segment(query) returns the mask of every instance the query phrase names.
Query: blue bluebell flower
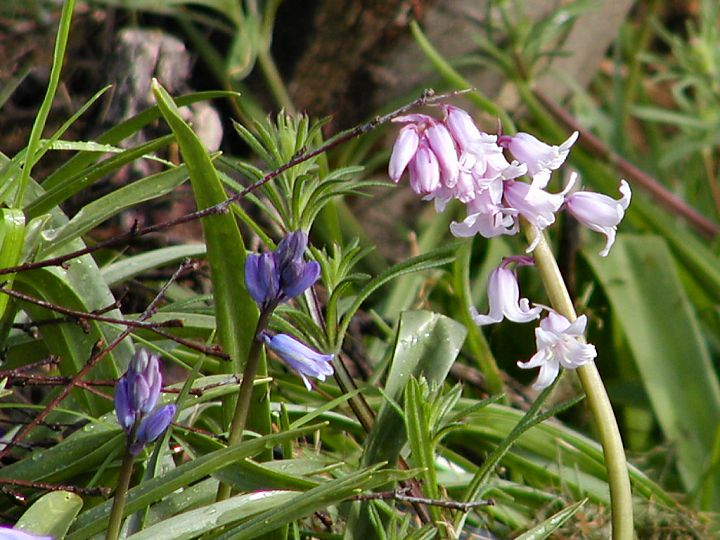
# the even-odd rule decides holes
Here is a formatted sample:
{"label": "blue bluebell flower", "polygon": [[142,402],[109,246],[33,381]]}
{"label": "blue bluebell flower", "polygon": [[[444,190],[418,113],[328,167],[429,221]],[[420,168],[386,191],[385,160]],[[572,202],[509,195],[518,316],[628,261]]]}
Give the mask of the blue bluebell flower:
{"label": "blue bluebell flower", "polygon": [[300,375],[307,389],[311,391],[312,387],[307,377],[312,377],[324,382],[325,377],[333,374],[333,368],[331,363],[333,358],[333,354],[322,354],[310,348],[294,338],[286,334],[277,334],[273,336],[264,331],[259,337],[277,356]]}
{"label": "blue bluebell flower", "polygon": [[176,411],[176,405],[170,404],[159,408],[152,413],[143,420],[138,428],[135,441],[131,446],[130,451],[135,455],[139,453],[144,446],[156,440],[168,427],[172,421]]}
{"label": "blue bluebell flower", "polygon": [[296,231],[283,238],[273,253],[249,254],[246,259],[245,268],[245,277],[246,285],[251,296],[262,309],[266,309],[300,295],[318,279],[320,272],[320,265],[314,261],[303,261],[303,255],[307,245],[307,234],[303,231]]}
{"label": "blue bluebell flower", "polygon": [[115,392],[115,409],[118,422],[128,436],[134,435],[133,440],[129,441],[131,453],[136,454],[148,443],[153,441],[168,427],[175,413],[175,405],[168,405],[155,410],[161,392],[162,380],[158,357],[141,348],[133,357],[126,372],[118,381]]}

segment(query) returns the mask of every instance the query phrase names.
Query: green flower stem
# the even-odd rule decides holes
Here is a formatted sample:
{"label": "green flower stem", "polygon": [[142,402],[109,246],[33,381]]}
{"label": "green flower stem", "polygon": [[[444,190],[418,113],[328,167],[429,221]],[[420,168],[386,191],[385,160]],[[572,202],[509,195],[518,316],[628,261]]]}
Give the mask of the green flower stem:
{"label": "green flower stem", "polygon": [[[228,447],[235,446],[241,442],[247,419],[253,393],[254,380],[257,374],[261,353],[262,344],[257,336],[266,328],[273,310],[277,306],[273,305],[261,311],[257,324],[253,340],[249,352],[242,379],[235,410],[228,437]],[[216,498],[217,502],[231,497],[231,486],[226,484],[220,484]]]}
{"label": "green flower stem", "polygon": [[[593,415],[603,449],[611,497],[612,529],[612,540],[631,540],[633,536],[633,512],[631,488],[623,444],[617,422],[609,399],[594,361],[578,368],[577,372]],[[533,253],[535,264],[543,282],[553,308],[569,320],[574,321],[577,317],[572,301],[565,285],[554,256],[543,234]],[[529,241],[533,240],[536,233],[530,225],[523,220],[523,230]]]}
{"label": "green flower stem", "polygon": [[122,524],[126,496],[129,486],[132,474],[135,457],[130,451],[131,442],[135,440],[135,436],[137,429],[137,422],[128,436],[125,453],[121,467],[118,483],[113,500],[108,526],[106,540],[118,540]]}

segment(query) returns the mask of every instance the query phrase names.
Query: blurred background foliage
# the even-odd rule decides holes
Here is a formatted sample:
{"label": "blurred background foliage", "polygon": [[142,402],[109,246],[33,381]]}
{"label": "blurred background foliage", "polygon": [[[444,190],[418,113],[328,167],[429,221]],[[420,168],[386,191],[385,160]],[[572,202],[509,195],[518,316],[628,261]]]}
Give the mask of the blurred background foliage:
{"label": "blurred background foliage", "polygon": [[[71,25],[58,0],[0,2],[0,195],[3,199],[0,266],[8,267],[77,250],[220,201],[338,133],[414,99],[424,90],[474,89],[457,99],[486,131],[521,129],[557,144],[576,128],[582,132],[569,160],[589,189],[615,194],[621,176],[633,186],[634,199],[609,258],[597,258],[599,240],[565,219],[551,237],[578,309],[587,313],[600,367],[618,417],[631,464],[639,538],[709,538],[716,534],[720,499],[720,263],[718,237],[720,214],[720,8],[714,0],[612,2],[434,1],[76,0]],[[205,261],[170,285],[152,322],[182,321],[168,333],[201,344],[219,343],[240,367],[256,309],[241,293],[244,250],[270,249],[286,230],[311,229],[312,257],[322,264],[322,288],[278,312],[272,324],[330,352],[338,350],[349,372],[309,393],[279,362],[268,361],[252,427],[259,437],[228,451],[222,442],[236,385],[229,363],[142,328],[89,373],[99,392],[80,385],[18,444],[4,446],[0,483],[0,516],[36,532],[85,539],[101,533],[110,506],[99,493],[66,491],[114,485],[120,459],[121,433],[111,414],[111,385],[138,345],[161,351],[183,409],[171,434],[144,461],[128,500],[131,538],[254,537],[446,537],[462,526],[464,537],[608,538],[608,496],[599,446],[574,373],[562,378],[551,399],[549,421],[532,407],[531,376],[514,365],[534,353],[532,327],[505,323],[479,330],[467,315],[470,304],[484,310],[486,278],[501,256],[525,249],[515,238],[450,242],[448,223],[463,214],[459,206],[439,215],[402,187],[388,186],[385,169],[395,128],[387,124],[293,167],[231,208],[232,219],[214,227],[193,221],[74,259],[67,268],[49,267],[18,273],[3,286],[79,312],[101,311],[118,320],[137,318],[186,256]],[[117,337],[123,325],[86,319],[1,296],[2,441],[7,444],[103,346]],[[402,500],[346,502],[360,492],[393,490],[408,478],[422,479],[425,497],[462,500],[479,469],[484,479],[478,495],[496,502],[463,514],[437,507],[424,527]],[[148,83],[154,76],[185,109],[176,116],[169,101],[158,111]],[[541,283],[530,272],[522,273],[524,295],[543,299]],[[214,503],[218,480],[231,484],[241,495]],[[42,140],[27,145],[44,106],[48,113]],[[65,23],[71,36],[59,58],[54,35]],[[64,499],[44,495],[37,482],[65,486]],[[21,186],[28,153],[34,166],[23,195]],[[63,70],[51,99],[53,60]]]}

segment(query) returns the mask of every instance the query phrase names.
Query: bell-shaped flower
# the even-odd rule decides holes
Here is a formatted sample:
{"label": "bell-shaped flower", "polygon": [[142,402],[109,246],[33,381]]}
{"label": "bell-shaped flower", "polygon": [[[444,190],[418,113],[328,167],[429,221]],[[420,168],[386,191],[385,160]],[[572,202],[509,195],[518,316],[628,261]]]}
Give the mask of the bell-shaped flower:
{"label": "bell-shaped flower", "polygon": [[333,354],[325,354],[319,353],[308,347],[296,339],[286,334],[277,334],[272,336],[264,331],[259,337],[265,344],[271,350],[285,363],[299,374],[308,390],[312,389],[308,376],[324,381],[326,376],[332,375],[334,371],[331,363],[333,358]]}
{"label": "bell-shaped flower", "polygon": [[503,193],[504,198],[510,208],[518,213],[531,224],[535,232],[535,236],[526,252],[533,251],[540,239],[541,232],[555,221],[555,214],[560,208],[564,202],[565,193],[571,189],[577,175],[573,173],[570,181],[564,191],[557,194],[551,194],[541,189],[531,189],[530,185],[523,182],[510,180],[505,182]]}
{"label": "bell-shaped flower", "polygon": [[271,253],[264,253],[260,254],[250,254],[246,257],[245,266],[245,281],[249,293],[258,305],[266,304],[279,297],[280,290],[279,275],[275,263],[275,259]]}
{"label": "bell-shaped flower", "polygon": [[519,266],[534,264],[533,258],[525,256],[514,256],[505,258],[498,268],[494,269],[489,276],[487,292],[490,312],[486,315],[479,314],[475,308],[471,306],[471,314],[475,323],[480,326],[500,322],[505,318],[514,322],[524,323],[539,318],[542,308],[538,306],[530,308],[528,299],[520,297],[519,286],[515,272],[507,267],[510,263],[515,263]]}
{"label": "bell-shaped flower", "polygon": [[38,536],[25,531],[13,528],[9,526],[4,526],[0,526],[0,540],[53,540],[51,536]]}
{"label": "bell-shaped flower", "polygon": [[454,186],[458,173],[458,154],[453,139],[448,130],[441,122],[433,121],[427,129],[425,133],[429,146],[436,157],[439,165],[443,185],[450,187]]}
{"label": "bell-shaped flower", "polygon": [[129,432],[133,425],[144,415],[150,412],[155,406],[159,397],[162,383],[162,379],[160,374],[158,357],[141,348],[132,358],[127,371],[117,383],[115,393],[115,408],[118,421],[125,431]]}
{"label": "bell-shaped flower", "polygon": [[432,193],[441,187],[440,180],[440,166],[437,158],[424,139],[419,142],[418,149],[414,157],[409,164],[409,181],[411,189],[416,193],[424,196]]}
{"label": "bell-shaped flower", "polygon": [[246,259],[245,268],[245,283],[250,294],[262,310],[274,308],[278,304],[286,301],[299,295],[318,280],[320,272],[320,265],[314,261],[307,262],[303,260],[303,255],[307,245],[307,234],[303,231],[296,231],[285,236],[273,253],[249,254]]}
{"label": "bell-shaped flower", "polygon": [[581,191],[576,192],[565,198],[565,206],[572,216],[587,227],[606,236],[606,245],[600,252],[600,256],[606,256],[615,241],[617,226],[623,218],[624,214],[630,203],[631,197],[630,185],[623,179],[619,189],[622,197],[617,200],[603,194]]}
{"label": "bell-shaped flower", "polygon": [[499,180],[480,193],[466,205],[468,216],[461,222],[452,222],[450,226],[451,233],[457,237],[468,237],[478,234],[486,238],[490,238],[502,235],[513,235],[517,233],[517,222],[515,218],[516,212],[507,209],[501,205],[497,193],[501,195],[503,182]]}
{"label": "bell-shaped flower", "polygon": [[394,144],[389,163],[388,172],[389,176],[395,183],[399,182],[400,178],[417,151],[419,142],[419,138],[417,126],[410,124],[403,127],[400,131]]}
{"label": "bell-shaped flower", "polygon": [[141,451],[143,447],[157,439],[168,427],[172,421],[176,411],[176,405],[170,404],[159,408],[143,419],[137,431],[135,440],[130,446],[130,451],[133,455],[137,455]]}
{"label": "bell-shaped flower", "polygon": [[455,142],[462,152],[469,151],[482,141],[484,134],[477,128],[469,114],[462,109],[451,105],[443,105],[442,109],[445,115],[444,123]]}
{"label": "bell-shaped flower", "polygon": [[593,345],[585,343],[583,337],[587,323],[586,315],[581,315],[572,323],[565,317],[551,310],[547,316],[541,320],[539,327],[535,329],[537,352],[526,362],[517,362],[518,367],[525,369],[540,368],[539,376],[533,385],[534,390],[541,390],[547,387],[554,381],[558,374],[560,366],[569,369],[574,369],[590,362],[598,355]]}
{"label": "bell-shaped flower", "polygon": [[549,145],[539,140],[535,137],[527,133],[519,133],[513,136],[502,136],[498,139],[500,145],[509,149],[514,159],[527,166],[528,173],[533,179],[532,185],[533,189],[542,189],[547,186],[552,171],[557,169],[564,163],[572,146],[578,138],[577,130],[564,142],[560,145],[556,146]]}

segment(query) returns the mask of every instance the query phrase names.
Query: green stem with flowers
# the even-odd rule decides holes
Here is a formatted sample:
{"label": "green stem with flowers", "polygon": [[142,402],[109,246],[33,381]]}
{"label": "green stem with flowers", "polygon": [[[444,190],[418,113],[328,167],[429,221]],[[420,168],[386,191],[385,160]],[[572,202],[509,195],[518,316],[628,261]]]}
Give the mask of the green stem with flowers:
{"label": "green stem with flowers", "polygon": [[[617,421],[605,388],[595,363],[592,361],[576,369],[589,404],[603,449],[610,491],[612,520],[612,540],[631,540],[633,536],[633,512],[631,488],[624,448]],[[573,304],[559,269],[555,258],[543,233],[538,233],[542,235],[533,253],[536,267],[541,277],[552,307],[571,322],[577,318]],[[528,223],[523,220],[523,230],[528,240],[532,241],[537,233]]]}

